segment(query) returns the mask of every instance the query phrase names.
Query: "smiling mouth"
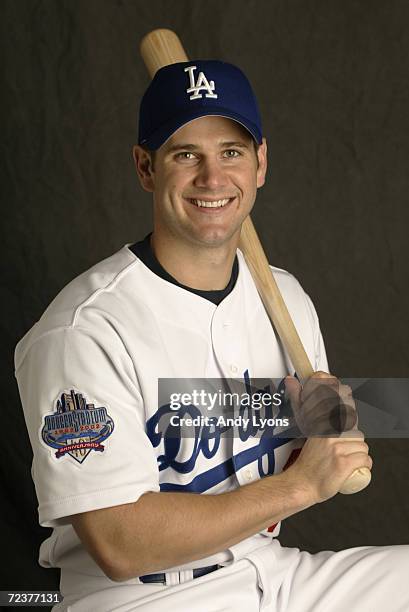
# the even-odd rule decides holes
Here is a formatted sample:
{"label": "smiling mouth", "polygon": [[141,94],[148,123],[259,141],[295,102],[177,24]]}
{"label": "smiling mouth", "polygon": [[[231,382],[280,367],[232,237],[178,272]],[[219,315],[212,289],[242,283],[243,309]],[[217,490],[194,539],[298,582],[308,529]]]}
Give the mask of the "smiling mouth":
{"label": "smiling mouth", "polygon": [[211,200],[197,199],[189,198],[189,201],[196,206],[200,208],[221,208],[225,206],[235,198],[227,198],[216,200]]}

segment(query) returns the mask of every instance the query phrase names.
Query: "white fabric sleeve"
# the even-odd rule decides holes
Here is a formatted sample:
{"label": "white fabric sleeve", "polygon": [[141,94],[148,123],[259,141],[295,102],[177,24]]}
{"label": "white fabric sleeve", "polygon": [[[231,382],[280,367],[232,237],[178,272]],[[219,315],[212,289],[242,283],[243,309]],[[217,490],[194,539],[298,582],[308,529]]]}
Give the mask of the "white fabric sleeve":
{"label": "white fabric sleeve", "polygon": [[312,364],[315,371],[321,371],[329,373],[329,369],[325,347],[324,341],[322,335],[320,328],[319,321],[314,305],[310,297],[304,292],[307,300],[307,304],[311,318],[314,337],[314,347],[315,363]]}
{"label": "white fabric sleeve", "polygon": [[136,501],[146,491],[159,491],[159,478],[155,452],[145,432],[144,407],[133,364],[120,339],[115,333],[106,334],[104,341],[98,340],[87,329],[67,327],[45,333],[33,342],[16,371],[17,381],[33,452],[32,474],[39,504],[39,521],[42,526],[53,527],[67,522],[63,517],[73,514]]}

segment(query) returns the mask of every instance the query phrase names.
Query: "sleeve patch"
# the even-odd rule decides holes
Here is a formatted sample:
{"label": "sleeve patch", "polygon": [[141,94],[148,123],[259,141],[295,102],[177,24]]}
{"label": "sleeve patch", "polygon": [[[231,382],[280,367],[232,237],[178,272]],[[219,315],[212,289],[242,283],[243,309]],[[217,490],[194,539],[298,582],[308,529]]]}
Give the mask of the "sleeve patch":
{"label": "sleeve patch", "polygon": [[40,433],[42,441],[49,447],[56,449],[55,456],[58,460],[66,454],[81,465],[92,451],[104,452],[105,447],[102,443],[111,435],[114,429],[114,422],[107,412],[107,408],[103,406],[97,407],[92,403],[87,403],[86,399],[83,394],[72,390],[62,392],[56,401],[54,411],[44,416]]}

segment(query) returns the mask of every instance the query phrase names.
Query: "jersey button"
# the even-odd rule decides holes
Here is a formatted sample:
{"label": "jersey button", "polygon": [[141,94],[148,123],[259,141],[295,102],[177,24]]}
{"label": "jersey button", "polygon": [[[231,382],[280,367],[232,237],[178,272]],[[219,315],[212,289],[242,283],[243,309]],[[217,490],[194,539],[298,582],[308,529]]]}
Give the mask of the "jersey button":
{"label": "jersey button", "polygon": [[238,372],[238,368],[237,365],[233,364],[231,364],[230,367],[230,371],[234,374],[236,374]]}
{"label": "jersey button", "polygon": [[252,471],[249,469],[248,469],[244,471],[244,476],[247,481],[251,481],[252,479]]}

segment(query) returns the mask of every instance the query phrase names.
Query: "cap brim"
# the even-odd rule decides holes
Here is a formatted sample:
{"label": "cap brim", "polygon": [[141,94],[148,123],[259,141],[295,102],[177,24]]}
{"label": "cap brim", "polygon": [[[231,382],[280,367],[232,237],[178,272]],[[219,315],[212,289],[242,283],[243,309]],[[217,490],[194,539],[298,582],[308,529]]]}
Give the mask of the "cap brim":
{"label": "cap brim", "polygon": [[164,124],[147,138],[143,139],[139,144],[145,146],[151,150],[157,150],[179,129],[191,121],[204,116],[219,116],[231,119],[239,123],[248,131],[258,144],[262,144],[262,135],[256,125],[241,115],[220,107],[215,108],[209,107],[201,107],[194,111],[186,112],[179,116]]}

